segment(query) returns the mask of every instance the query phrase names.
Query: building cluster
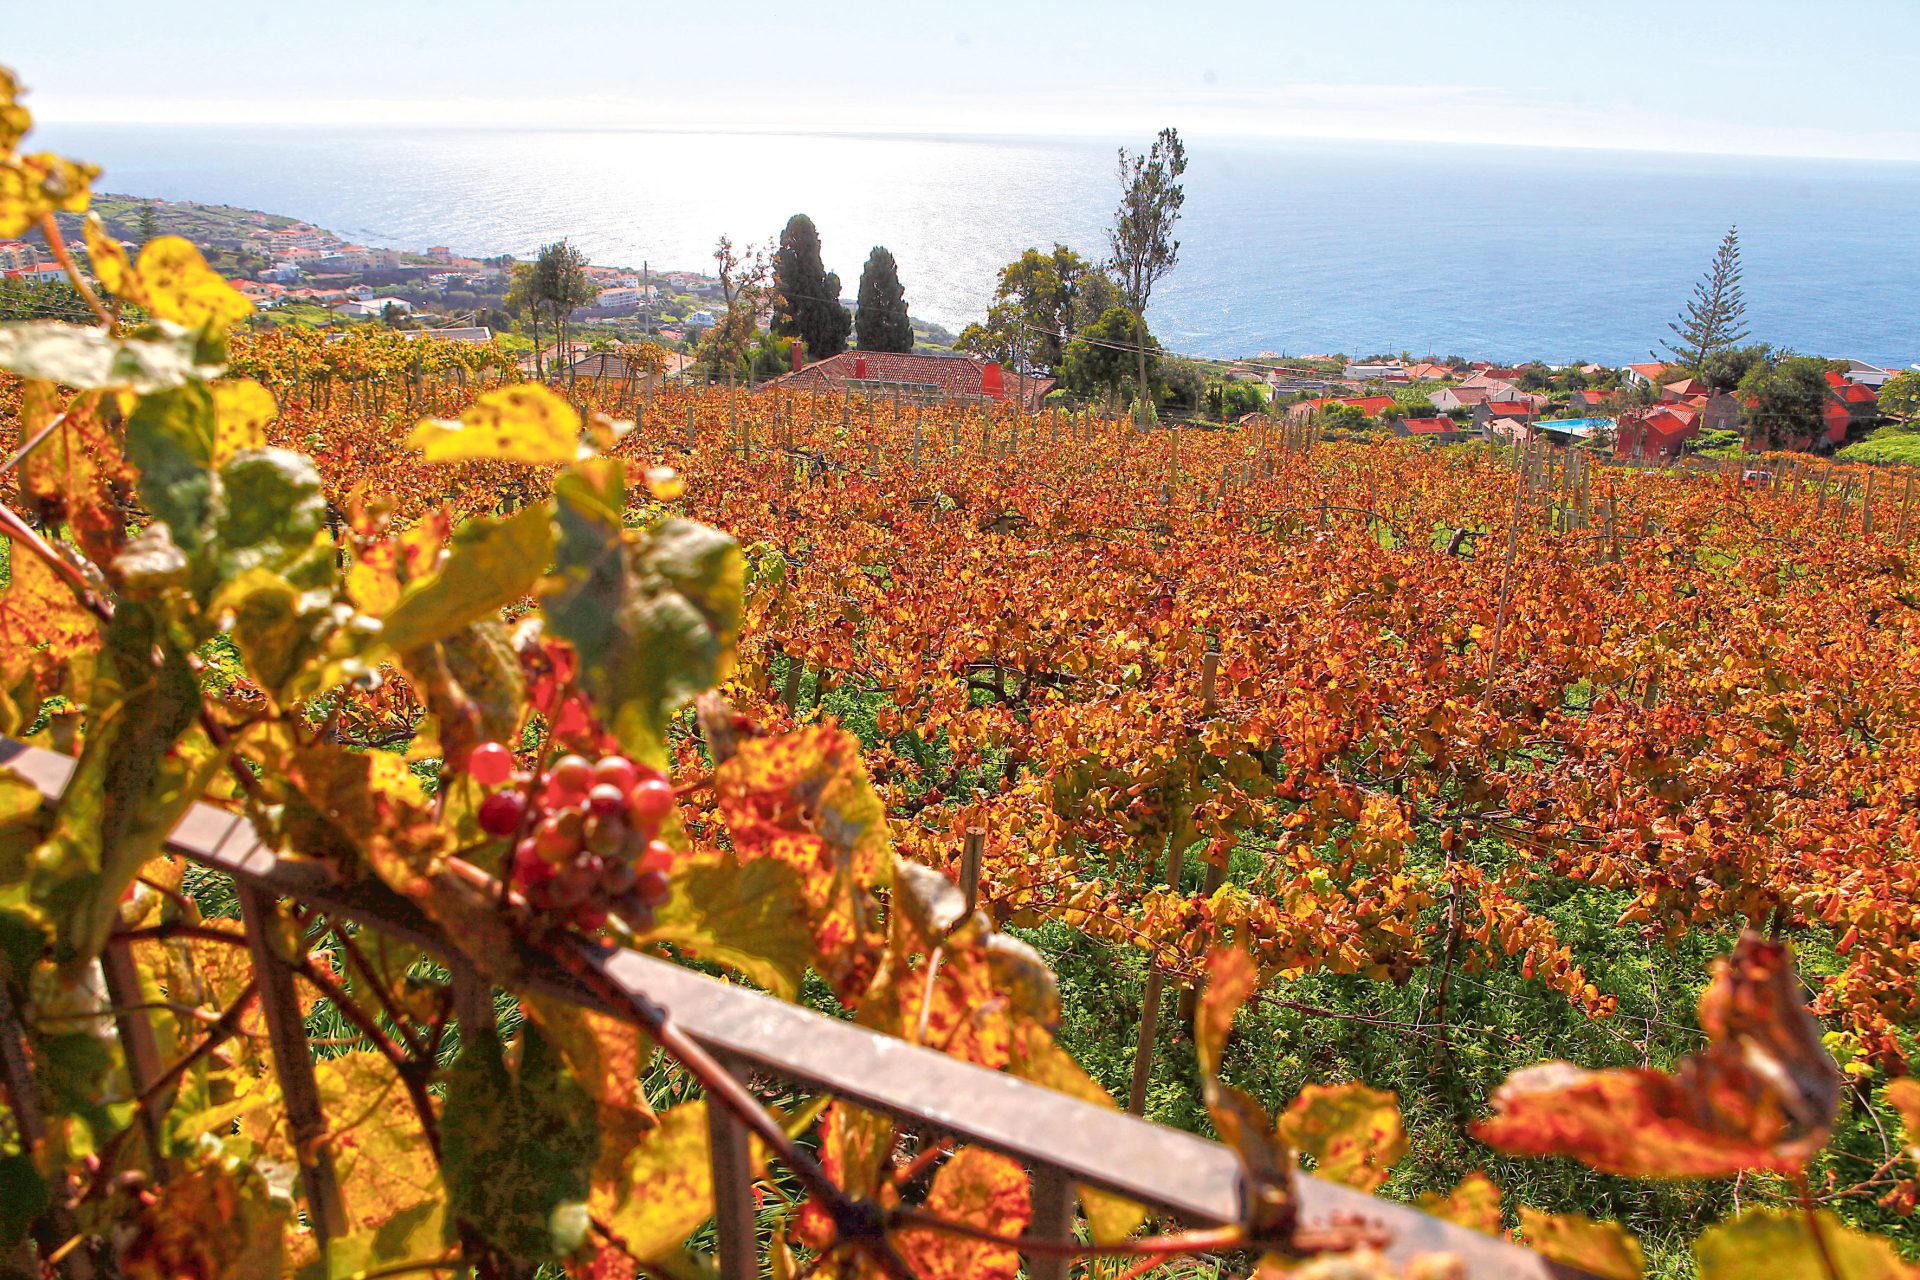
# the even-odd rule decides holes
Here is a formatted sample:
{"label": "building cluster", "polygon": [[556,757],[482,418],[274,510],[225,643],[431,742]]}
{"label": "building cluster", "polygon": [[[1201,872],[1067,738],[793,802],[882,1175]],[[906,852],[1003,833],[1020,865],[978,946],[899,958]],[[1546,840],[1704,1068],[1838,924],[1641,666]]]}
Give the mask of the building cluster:
{"label": "building cluster", "polygon": [[[1312,390],[1342,389],[1348,394],[1322,395],[1292,404],[1285,411],[1291,422],[1311,421],[1339,405],[1380,422],[1401,436],[1450,443],[1472,439],[1520,444],[1543,438],[1566,444],[1610,443],[1619,458],[1656,461],[1677,458],[1702,432],[1741,430],[1756,409],[1753,401],[1725,391],[1717,392],[1690,376],[1667,379],[1668,366],[1658,363],[1632,364],[1617,370],[1594,364],[1578,366],[1582,380],[1601,385],[1556,397],[1521,389],[1522,370],[1483,362],[1452,366],[1430,362],[1382,361],[1346,364],[1341,377],[1312,383]],[[1828,371],[1822,430],[1816,436],[1780,442],[1786,447],[1800,449],[1843,444],[1851,432],[1877,420],[1878,390],[1895,372],[1854,360],[1847,371]],[[1266,379],[1275,395],[1302,391],[1300,375],[1276,370]],[[1621,387],[1638,390],[1633,400],[1652,399],[1622,407]],[[1402,394],[1381,393],[1382,388],[1408,387]]]}

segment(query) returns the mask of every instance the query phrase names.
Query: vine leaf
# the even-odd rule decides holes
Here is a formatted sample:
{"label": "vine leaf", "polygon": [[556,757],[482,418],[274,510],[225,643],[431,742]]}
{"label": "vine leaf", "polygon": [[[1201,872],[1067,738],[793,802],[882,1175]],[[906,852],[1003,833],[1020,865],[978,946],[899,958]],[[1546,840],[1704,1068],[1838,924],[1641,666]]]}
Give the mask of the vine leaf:
{"label": "vine leaf", "polygon": [[441,1119],[443,1166],[452,1217],[513,1257],[532,1262],[559,1261],[578,1250],[587,1237],[592,1173],[600,1147],[593,1099],[574,1079],[561,1055],[535,1023],[527,1023],[520,1035],[518,1061],[510,1063],[492,1027],[472,1027],[450,1071]]}
{"label": "vine leaf", "polygon": [[211,386],[216,420],[213,459],[215,466],[223,466],[241,451],[264,448],[267,444],[265,428],[278,414],[278,407],[271,393],[252,378],[218,382]]}
{"label": "vine leaf", "polygon": [[248,1280],[280,1273],[286,1202],[273,1198],[263,1177],[254,1165],[204,1157],[189,1169],[179,1170],[118,1227],[126,1240],[120,1252],[120,1270],[130,1280],[177,1280],[185,1275],[207,1280]]}
{"label": "vine leaf", "polygon": [[91,182],[100,175],[97,166],[76,163],[49,152],[18,155],[0,155],[0,237],[15,239],[48,212],[83,213],[89,207]]}
{"label": "vine leaf", "polygon": [[731,671],[739,622],[743,573],[738,547],[726,534],[676,518],[663,520],[630,542],[622,524],[627,498],[622,464],[616,459],[594,456],[569,468],[554,481],[556,539],[554,572],[541,588],[541,601],[552,631],[573,646],[579,662],[578,683],[629,754],[658,767],[666,765],[664,737],[669,718]]}
{"label": "vine leaf", "polygon": [[125,390],[145,395],[179,388],[217,373],[218,366],[202,363],[190,335],[167,329],[155,337],[117,338],[103,330],[52,322],[27,322],[0,325],[0,369],[80,390]]}
{"label": "vine leaf", "polygon": [[1576,1266],[1604,1280],[1639,1280],[1644,1274],[1644,1255],[1638,1239],[1617,1223],[1596,1221],[1577,1214],[1550,1215],[1521,1205],[1519,1212],[1521,1236],[1531,1248],[1551,1259]]}
{"label": "vine leaf", "polygon": [[783,736],[738,738],[711,728],[729,714],[717,697],[702,703],[701,722],[715,753],[714,791],[737,857],[744,862],[768,857],[795,870],[812,929],[814,964],[844,1002],[855,998],[872,978],[883,945],[872,890],[891,882],[893,863],[884,807],[867,777],[856,738],[831,724],[808,726]]}
{"label": "vine leaf", "polygon": [[1319,1176],[1370,1194],[1386,1182],[1394,1165],[1407,1153],[1408,1145],[1395,1096],[1357,1082],[1330,1086],[1308,1084],[1281,1117],[1279,1128],[1289,1142],[1314,1159]]}
{"label": "vine leaf", "polygon": [[[965,1223],[1004,1236],[1024,1235],[1032,1220],[1031,1192],[1027,1172],[1013,1159],[978,1147],[963,1147],[952,1155],[936,1172],[924,1207],[946,1220]],[[1021,1260],[1013,1248],[932,1230],[908,1227],[892,1233],[897,1249],[923,1280],[1015,1280]]]}
{"label": "vine leaf", "polygon": [[179,324],[190,330],[221,330],[251,314],[253,303],[207,265],[199,250],[190,241],[178,236],[158,236],[146,244],[139,255],[137,271],[145,304],[158,319]]}
{"label": "vine leaf", "polygon": [[1295,1153],[1281,1126],[1276,1125],[1261,1104],[1219,1078],[1219,1067],[1235,1013],[1258,986],[1258,971],[1244,949],[1221,947],[1211,953],[1206,964],[1207,982],[1196,1008],[1195,1046],[1203,1078],[1203,1095],[1217,1132],[1240,1159],[1245,1182],[1243,1198],[1248,1230],[1256,1240],[1290,1241],[1298,1221],[1298,1207],[1293,1188]]}
{"label": "vine leaf", "polygon": [[1484,1172],[1477,1171],[1464,1177],[1449,1193],[1429,1192],[1419,1198],[1418,1207],[1427,1214],[1485,1234],[1497,1236],[1502,1232],[1501,1191]]}
{"label": "vine leaf", "polygon": [[773,859],[736,860],[720,854],[683,861],[672,873],[672,897],[656,911],[655,925],[644,937],[648,943],[673,943],[691,956],[724,965],[787,1000],[795,999],[813,951],[813,935],[808,919],[804,887],[794,867]]}
{"label": "vine leaf", "polygon": [[529,594],[545,570],[552,555],[551,509],[542,503],[503,519],[473,518],[455,529],[444,564],[436,573],[408,585],[383,617],[382,640],[400,653],[445,639],[476,623],[497,617],[499,610]]}
{"label": "vine leaf", "polygon": [[[99,567],[110,564],[126,542],[126,519],[115,496],[129,488],[133,475],[122,459],[117,441],[100,419],[98,393],[83,393],[68,403],[65,420],[20,465],[21,489],[44,525],[64,522],[83,553]],[[21,435],[29,439],[38,434],[58,412],[58,392],[47,382],[31,382],[22,390]]]}
{"label": "vine leaf", "polygon": [[183,654],[167,639],[164,623],[145,605],[124,601],[108,627],[92,693],[93,704],[102,711],[86,741],[76,769],[61,798],[47,839],[35,851],[22,906],[51,929],[55,958],[73,972],[100,953],[115,917],[119,899],[142,865],[157,854],[169,832],[225,760],[222,752],[191,753],[175,749],[191,728],[200,704],[198,683]]}
{"label": "vine leaf", "polygon": [[[1920,1270],[1905,1262],[1887,1239],[1854,1231],[1829,1210],[1816,1210],[1811,1217],[1800,1211],[1758,1209],[1705,1230],[1693,1246],[1700,1280],[1745,1280],[1758,1275],[1774,1280],[1834,1280],[1836,1273],[1839,1280],[1913,1280]],[[1829,1271],[1824,1257],[1832,1258],[1833,1270]]]}
{"label": "vine leaf", "polygon": [[13,707],[7,728],[15,732],[29,724],[41,698],[56,692],[62,677],[71,674],[72,665],[99,648],[102,634],[94,616],[79,605],[71,588],[41,559],[16,543],[11,544],[10,579],[0,595],[0,686],[10,691],[20,687],[32,704]]}
{"label": "vine leaf", "polygon": [[573,460],[578,452],[581,422],[573,408],[554,392],[533,383],[481,393],[456,421],[428,419],[417,424],[406,443],[428,462],[451,462],[487,459],[536,465],[564,464]]}
{"label": "vine leaf", "polygon": [[1517,1071],[1493,1096],[1494,1114],[1474,1128],[1483,1142],[1516,1155],[1566,1155],[1608,1173],[1659,1178],[1731,1176],[1748,1169],[1797,1174],[1830,1137],[1842,1081],[1802,1000],[1787,944],[1746,934],[1717,969],[1699,1007],[1709,1046],[1683,1060],[1673,1076],[1645,1069],[1584,1070],[1559,1061]]}

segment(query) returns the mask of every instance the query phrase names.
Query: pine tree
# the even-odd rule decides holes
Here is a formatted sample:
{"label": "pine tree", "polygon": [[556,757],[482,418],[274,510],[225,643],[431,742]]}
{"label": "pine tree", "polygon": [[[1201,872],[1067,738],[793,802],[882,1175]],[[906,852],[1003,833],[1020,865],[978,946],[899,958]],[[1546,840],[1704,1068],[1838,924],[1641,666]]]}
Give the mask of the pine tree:
{"label": "pine tree", "polygon": [[808,359],[821,359],[843,352],[852,323],[850,311],[838,301],[842,284],[837,274],[824,269],[818,232],[808,216],[795,213],[782,232],[772,266],[775,296],[772,332],[779,336],[799,338],[804,342]]}
{"label": "pine tree", "polygon": [[144,202],[141,208],[139,219],[139,234],[142,248],[159,235],[157,215],[152,202]]}
{"label": "pine tree", "polygon": [[885,246],[874,246],[862,272],[858,294],[858,305],[854,322],[857,348],[862,351],[911,353],[915,340],[903,288],[900,282],[895,258]]}
{"label": "pine tree", "polygon": [[1729,228],[1704,278],[1697,283],[1682,315],[1668,326],[1677,337],[1665,344],[1675,364],[1697,373],[1709,358],[1741,342],[1749,333],[1743,326],[1744,309],[1738,228]]}

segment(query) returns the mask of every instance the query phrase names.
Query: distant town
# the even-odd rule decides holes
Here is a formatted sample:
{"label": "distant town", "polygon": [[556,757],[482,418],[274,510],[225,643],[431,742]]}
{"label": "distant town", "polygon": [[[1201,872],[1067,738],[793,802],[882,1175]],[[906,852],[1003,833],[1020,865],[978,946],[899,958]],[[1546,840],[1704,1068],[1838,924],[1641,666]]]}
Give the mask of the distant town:
{"label": "distant town", "polygon": [[[1656,361],[1621,366],[1506,364],[1460,357],[1284,355],[1268,352],[1230,362],[1157,355],[1156,375],[1173,416],[1223,422],[1257,411],[1338,433],[1386,432],[1439,446],[1477,439],[1519,444],[1542,440],[1656,463],[1692,453],[1729,454],[1758,447],[1836,452],[1865,461],[1920,461],[1920,433],[1912,429],[1920,369],[1889,369],[1858,360],[1807,360],[1757,346],[1722,350],[1709,370]],[[702,339],[724,316],[728,297],[722,279],[699,271],[579,262],[589,301],[567,315],[572,340],[544,341],[537,321],[530,337],[511,296],[517,260],[509,255],[473,258],[439,245],[416,251],[364,245],[299,219],[229,206],[104,194],[93,205],[109,233],[134,250],[156,235],[183,235],[261,309],[256,324],[329,328],[368,323],[463,343],[496,343],[517,354],[527,373],[563,377],[631,377],[628,362],[609,356],[644,345],[661,349],[653,362],[669,376],[715,376],[696,365]],[[1034,405],[1067,393],[1064,341],[1052,369],[1008,346],[991,319],[957,337],[936,325],[913,321],[909,350],[811,357],[799,343],[746,368],[748,381],[927,395],[1015,396]],[[0,242],[0,315],[57,314],[66,276],[37,238]],[[1780,391],[1781,410],[1755,389],[1755,377],[1797,371],[1802,385]],[[76,217],[62,231],[84,265],[84,237]],[[1094,398],[1085,382],[1073,388],[1082,400]]]}

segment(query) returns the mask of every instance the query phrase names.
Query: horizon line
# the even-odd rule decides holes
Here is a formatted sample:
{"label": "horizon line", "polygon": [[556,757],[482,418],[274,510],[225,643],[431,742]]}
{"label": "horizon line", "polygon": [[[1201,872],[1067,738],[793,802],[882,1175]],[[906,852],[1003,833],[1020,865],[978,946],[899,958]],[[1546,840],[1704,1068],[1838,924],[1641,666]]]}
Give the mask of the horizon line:
{"label": "horizon line", "polygon": [[[888,140],[956,141],[1021,140],[1039,142],[1119,142],[1130,136],[1110,131],[1069,127],[1053,129],[946,129],[934,127],[891,128],[881,125],[764,126],[760,125],[666,125],[599,123],[529,123],[477,120],[411,121],[396,128],[422,132],[478,132],[675,135],[680,136],[848,138]],[[1216,131],[1183,132],[1188,140],[1211,144],[1288,142],[1596,153],[1635,155],[1920,166],[1920,154],[1904,155],[1636,145],[1615,141],[1588,142],[1442,137],[1415,133],[1386,135],[1329,133]],[[357,119],[236,121],[229,117],[154,119],[149,118],[81,119],[39,116],[35,125],[59,128],[97,127],[159,130],[184,126],[254,130],[396,130],[392,123]]]}

